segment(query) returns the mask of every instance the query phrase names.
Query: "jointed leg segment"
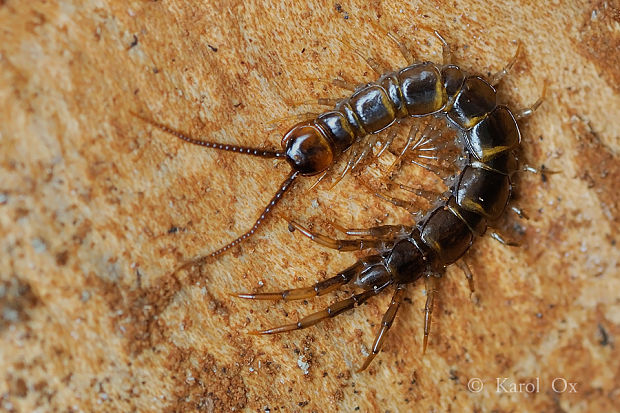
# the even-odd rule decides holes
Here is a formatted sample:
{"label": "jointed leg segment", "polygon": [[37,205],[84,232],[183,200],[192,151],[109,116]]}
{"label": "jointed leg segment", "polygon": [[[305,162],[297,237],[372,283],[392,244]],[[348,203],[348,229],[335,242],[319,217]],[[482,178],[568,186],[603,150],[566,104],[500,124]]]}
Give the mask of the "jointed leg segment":
{"label": "jointed leg segment", "polygon": [[264,293],[236,293],[232,294],[238,298],[264,300],[284,300],[288,301],[311,298],[315,296],[320,296],[335,290],[348,283],[358,275],[366,266],[364,261],[359,261],[335,276],[316,283],[312,286]]}
{"label": "jointed leg segment", "polygon": [[326,247],[342,251],[354,251],[372,248],[377,249],[383,249],[389,241],[384,238],[375,237],[361,238],[349,240],[343,239],[336,239],[320,234],[312,232],[295,221],[291,221],[289,224],[295,229],[296,229],[305,236],[318,243]]}
{"label": "jointed leg segment", "polygon": [[301,319],[297,322],[269,329],[257,331],[253,331],[249,333],[254,335],[273,334],[302,329],[304,329],[316,324],[328,318],[334,317],[348,310],[360,305],[373,296],[378,294],[392,282],[388,282],[384,284],[355,295],[347,299],[339,301],[329,306],[323,310],[313,313]]}
{"label": "jointed leg segment", "polygon": [[425,306],[424,329],[423,350],[423,354],[425,353],[427,346],[428,338],[430,330],[431,323],[435,300],[436,293],[438,292],[438,285],[439,279],[433,275],[425,277],[425,282],[427,299]]}
{"label": "jointed leg segment", "polygon": [[377,334],[373,345],[371,354],[366,359],[364,363],[356,372],[360,372],[366,369],[381,349],[388,331],[392,325],[404,295],[405,289],[405,285],[398,285],[387,310],[383,317],[381,324],[381,328]]}

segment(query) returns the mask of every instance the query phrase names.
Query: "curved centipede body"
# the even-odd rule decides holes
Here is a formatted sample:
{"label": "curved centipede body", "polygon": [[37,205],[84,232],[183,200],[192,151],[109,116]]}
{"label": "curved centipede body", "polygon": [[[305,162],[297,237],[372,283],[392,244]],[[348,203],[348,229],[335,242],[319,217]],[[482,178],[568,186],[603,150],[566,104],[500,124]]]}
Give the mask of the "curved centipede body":
{"label": "curved centipede body", "polygon": [[[333,239],[310,231],[295,221],[290,222],[291,227],[322,245],[342,251],[367,250],[372,252],[336,275],[312,286],[268,293],[236,293],[239,298],[270,300],[298,300],[326,294],[350,283],[363,291],[291,324],[254,332],[252,334],[271,334],[306,328],[357,306],[391,286],[395,285],[395,291],[369,355],[359,370],[364,370],[379,352],[396,315],[407,285],[421,279],[426,282],[427,298],[425,308],[423,349],[426,349],[435,297],[439,281],[446,267],[457,262],[468,250],[476,237],[484,234],[489,221],[496,220],[504,211],[511,195],[511,175],[519,169],[515,151],[522,141],[517,119],[531,114],[540,105],[541,99],[530,108],[514,113],[508,107],[497,103],[495,84],[510,68],[517,56],[493,79],[468,74],[451,62],[449,47],[440,35],[435,32],[444,45],[444,64],[428,62],[411,62],[406,68],[381,74],[377,81],[357,87],[352,95],[337,102],[333,109],[294,125],[283,137],[281,151],[235,146],[194,139],[169,127],[142,116],[137,116],[153,125],[190,143],[216,149],[267,158],[280,158],[288,161],[292,171],[251,229],[233,241],[198,261],[216,257],[253,235],[297,177],[317,175],[331,169],[349,148],[369,135],[376,134],[405,118],[434,116],[445,120],[446,126],[456,130],[458,143],[463,152],[461,170],[451,178],[447,196],[439,200],[414,226],[388,225],[361,230],[345,230],[353,239]],[[355,166],[365,154],[352,157],[347,166]],[[471,273],[466,265],[462,265],[472,288]],[[404,56],[410,60],[412,55],[399,43]]]}

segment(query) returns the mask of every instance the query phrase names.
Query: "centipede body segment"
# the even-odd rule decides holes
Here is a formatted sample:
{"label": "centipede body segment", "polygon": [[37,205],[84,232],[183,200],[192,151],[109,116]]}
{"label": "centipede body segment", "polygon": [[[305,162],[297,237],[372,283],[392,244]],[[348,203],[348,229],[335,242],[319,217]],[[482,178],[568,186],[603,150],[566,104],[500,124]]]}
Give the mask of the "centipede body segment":
{"label": "centipede body segment", "polygon": [[[362,291],[291,324],[254,332],[252,334],[271,334],[306,328],[361,304],[390,286],[395,286],[395,291],[369,355],[359,370],[365,369],[379,352],[402,300],[406,285],[424,279],[427,292],[424,322],[424,351],[427,344],[436,291],[446,267],[456,262],[469,250],[475,238],[484,234],[488,223],[497,219],[504,211],[511,195],[511,176],[519,169],[515,151],[522,140],[516,118],[528,115],[540,104],[540,100],[531,107],[515,114],[506,106],[497,104],[495,85],[483,77],[469,74],[451,62],[450,48],[440,35],[435,32],[444,45],[444,60],[442,64],[410,61],[408,66],[399,70],[380,74],[378,80],[358,87],[350,97],[340,100],[333,109],[295,125],[283,137],[281,151],[241,147],[194,139],[171,128],[142,116],[140,118],[192,144],[266,158],[280,158],[288,161],[292,171],[251,229],[232,242],[200,260],[212,259],[251,236],[268,216],[281,198],[299,176],[311,176],[326,172],[353,145],[407,118],[435,116],[445,121],[445,127],[455,130],[463,161],[457,174],[451,178],[447,197],[440,200],[414,226],[388,225],[360,230],[344,230],[347,234],[356,238],[336,239],[312,232],[297,222],[291,221],[290,226],[323,246],[343,251],[366,250],[371,252],[341,273],[311,286],[274,292],[236,294],[239,298],[269,300],[297,300],[325,294],[349,284]],[[358,165],[360,154],[352,154],[347,165]],[[405,57],[412,60],[412,53],[399,43],[399,48]],[[461,264],[472,287],[471,273],[465,264]],[[492,80],[496,82],[508,71],[504,69]]]}

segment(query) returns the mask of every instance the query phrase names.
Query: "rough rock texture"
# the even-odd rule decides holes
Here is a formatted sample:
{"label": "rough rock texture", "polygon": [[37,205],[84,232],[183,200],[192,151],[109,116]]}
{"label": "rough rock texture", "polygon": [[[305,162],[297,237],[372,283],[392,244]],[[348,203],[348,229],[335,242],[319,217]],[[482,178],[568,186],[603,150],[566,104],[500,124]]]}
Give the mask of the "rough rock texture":
{"label": "rough rock texture", "polygon": [[[392,2],[388,1],[312,2],[291,8],[291,2],[235,1],[0,1],[0,377],[0,411],[391,411],[620,411],[619,299],[620,157],[620,4],[613,2],[457,1]],[[319,81],[339,75],[360,83],[376,78],[353,48],[398,68],[405,62],[382,30],[395,30],[423,59],[440,60],[439,42],[422,25],[440,30],[454,47],[456,63],[485,76],[502,68],[522,40],[525,53],[501,85],[499,98],[513,107],[523,107],[539,98],[545,79],[550,83],[546,101],[530,120],[522,123],[524,156],[531,165],[557,170],[559,174],[523,175],[517,181],[515,202],[529,212],[528,222],[510,216],[523,247],[510,249],[484,236],[468,254],[478,292],[470,301],[466,280],[457,268],[449,268],[443,281],[427,353],[421,353],[424,285],[412,284],[383,351],[366,373],[354,373],[368,350],[391,295],[386,293],[354,311],[306,330],[273,337],[247,336],[246,330],[279,324],[325,306],[334,296],[297,303],[253,303],[230,298],[228,292],[306,285],[346,267],[361,254],[333,252],[289,231],[281,217],[273,217],[252,240],[201,269],[170,274],[182,259],[211,251],[248,228],[287,173],[287,165],[187,146],[132,117],[136,110],[196,135],[231,143],[275,147],[292,119],[269,131],[268,121],[317,108],[294,104],[322,97],[342,97],[347,92]],[[373,164],[331,189],[302,181],[277,210],[332,235],[328,222],[336,220],[352,227],[411,221],[407,213],[377,198],[362,185],[373,172]]]}

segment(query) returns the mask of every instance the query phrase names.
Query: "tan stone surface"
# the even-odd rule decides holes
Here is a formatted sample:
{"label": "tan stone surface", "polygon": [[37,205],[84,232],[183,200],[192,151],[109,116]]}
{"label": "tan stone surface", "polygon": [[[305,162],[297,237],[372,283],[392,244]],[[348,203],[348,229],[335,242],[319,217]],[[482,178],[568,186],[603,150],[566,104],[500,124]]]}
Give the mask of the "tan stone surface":
{"label": "tan stone surface", "polygon": [[[6,411],[356,411],[620,411],[619,302],[620,152],[620,9],[617,2],[426,1],[422,2],[316,2],[290,7],[291,2],[229,1],[24,1],[0,0],[0,410]],[[274,325],[320,308],[334,297],[300,303],[276,304],[245,302],[228,297],[227,292],[306,285],[350,265],[357,254],[331,252],[287,231],[284,220],[272,218],[252,241],[198,272],[170,274],[179,261],[217,248],[249,227],[287,172],[287,165],[192,148],[130,117],[128,110],[140,110],[188,132],[230,143],[276,146],[288,123],[269,133],[267,121],[305,110],[289,104],[324,96],[338,96],[343,91],[308,79],[343,75],[358,82],[373,80],[372,71],[338,38],[396,67],[404,62],[377,26],[396,28],[425,59],[439,60],[439,45],[428,32],[413,29],[420,23],[439,29],[454,46],[457,63],[484,75],[498,70],[513,55],[517,38],[524,42],[525,54],[501,86],[500,99],[517,108],[538,98],[545,78],[550,82],[548,100],[522,128],[524,153],[531,164],[561,170],[556,176],[523,175],[518,182],[516,203],[530,212],[530,221],[516,221],[524,230],[521,248],[507,248],[485,236],[470,253],[479,302],[470,302],[465,279],[456,267],[447,270],[427,354],[421,357],[423,290],[421,283],[411,286],[384,350],[366,373],[356,374],[390,298],[387,293],[357,310],[307,330],[274,337],[249,337],[244,331]],[[278,211],[321,228],[332,218],[353,226],[410,221],[406,214],[370,195],[361,184],[367,169],[348,178],[332,190],[307,191],[310,181],[304,181],[285,200]],[[508,378],[506,385],[540,380],[539,392],[497,393],[496,378]],[[576,383],[576,393],[553,393],[554,377]],[[476,394],[466,387],[472,378],[481,378],[486,387]]]}

